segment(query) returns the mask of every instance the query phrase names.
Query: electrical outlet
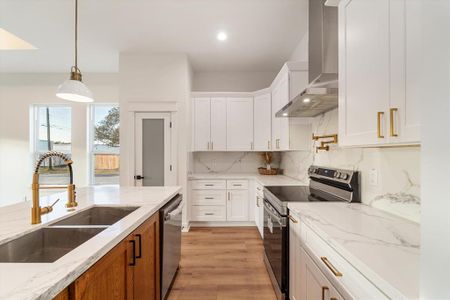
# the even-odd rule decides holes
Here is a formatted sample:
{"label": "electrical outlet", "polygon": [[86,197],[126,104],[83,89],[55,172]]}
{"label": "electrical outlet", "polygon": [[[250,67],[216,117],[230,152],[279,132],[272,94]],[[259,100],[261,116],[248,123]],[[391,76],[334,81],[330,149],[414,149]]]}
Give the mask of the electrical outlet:
{"label": "electrical outlet", "polygon": [[377,169],[371,169],[369,172],[369,185],[373,186],[377,186],[378,184],[378,173]]}

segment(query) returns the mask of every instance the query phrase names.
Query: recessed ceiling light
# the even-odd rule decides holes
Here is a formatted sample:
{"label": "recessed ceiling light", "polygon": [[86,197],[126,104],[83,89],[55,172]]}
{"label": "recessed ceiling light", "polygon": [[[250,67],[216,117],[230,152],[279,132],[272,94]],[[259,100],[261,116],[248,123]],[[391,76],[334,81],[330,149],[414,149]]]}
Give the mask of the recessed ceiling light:
{"label": "recessed ceiling light", "polygon": [[222,31],[218,33],[217,36],[217,40],[222,41],[228,40],[227,39],[228,37],[226,32]]}
{"label": "recessed ceiling light", "polygon": [[309,98],[305,98],[304,100],[303,98],[303,103],[310,103],[311,101],[311,99]]}
{"label": "recessed ceiling light", "polygon": [[2,28],[0,28],[0,50],[32,50],[37,48],[34,46],[22,39],[9,32]]}

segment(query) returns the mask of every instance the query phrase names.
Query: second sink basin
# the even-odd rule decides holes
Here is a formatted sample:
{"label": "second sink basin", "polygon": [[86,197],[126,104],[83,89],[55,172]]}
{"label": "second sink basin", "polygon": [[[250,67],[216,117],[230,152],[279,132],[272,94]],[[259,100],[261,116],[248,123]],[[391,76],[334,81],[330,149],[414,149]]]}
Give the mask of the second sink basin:
{"label": "second sink basin", "polygon": [[55,261],[88,240],[107,228],[106,227],[94,228],[67,228],[45,227],[1,245],[0,246],[0,263],[50,263]]}
{"label": "second sink basin", "polygon": [[139,207],[105,207],[97,206],[75,214],[74,215],[50,225],[51,226],[60,226],[89,225],[111,225],[115,223],[137,209]]}

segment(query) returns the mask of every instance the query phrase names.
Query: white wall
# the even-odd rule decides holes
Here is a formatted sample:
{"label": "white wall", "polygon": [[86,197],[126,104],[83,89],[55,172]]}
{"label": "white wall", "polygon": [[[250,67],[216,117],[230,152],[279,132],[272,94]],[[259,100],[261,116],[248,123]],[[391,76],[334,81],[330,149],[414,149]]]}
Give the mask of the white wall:
{"label": "white wall", "polygon": [[307,61],[309,60],[308,53],[308,33],[305,33],[305,34],[302,39],[301,39],[292,53],[289,59],[291,61]]}
{"label": "white wall", "polygon": [[276,71],[266,71],[264,72],[195,72],[194,74],[192,91],[203,92],[251,92],[269,87],[278,72]]}
{"label": "white wall", "polygon": [[[0,206],[22,201],[26,197],[30,198],[30,190],[32,173],[33,159],[30,149],[30,107],[34,104],[64,104],[72,107],[72,155],[74,163],[74,181],[77,186],[84,186],[88,184],[88,163],[86,134],[87,130],[87,105],[70,103],[55,97],[56,87],[68,78],[68,74],[8,74],[2,73],[0,77]],[[84,74],[84,81],[93,92],[96,102],[118,103],[117,74]]]}
{"label": "white wall", "polygon": [[421,236],[421,299],[448,299],[450,294],[449,276],[450,262],[450,220],[449,216],[450,208],[450,129],[450,41],[448,37],[450,33],[450,1],[446,0],[426,1],[412,0],[422,2],[422,20],[415,20],[422,23],[423,60],[421,85],[422,95],[422,211]]}
{"label": "white wall", "polygon": [[119,61],[119,70],[120,85],[119,89],[121,126],[121,162],[120,181],[122,186],[129,186],[134,184],[133,178],[135,169],[134,160],[134,112],[172,112],[174,117],[174,128],[177,133],[176,159],[177,163],[173,172],[177,172],[177,184],[183,187],[183,193],[186,198],[187,174],[190,163],[190,156],[189,152],[191,139],[190,122],[190,95],[192,80],[192,70],[186,54],[164,53],[137,53],[125,52],[120,54]]}
{"label": "white wall", "polygon": [[[367,204],[411,220],[415,222],[420,222],[420,186],[420,147],[374,148],[342,148],[332,145],[329,152],[323,151],[316,153],[314,148],[309,151],[296,151],[283,153],[281,165],[287,175],[307,182],[307,169],[311,164],[322,166],[361,171],[361,194],[363,203]],[[313,132],[317,135],[334,134],[338,132],[338,114],[335,110],[317,117],[313,122]],[[369,184],[369,173],[373,169],[378,175],[378,183],[374,185]]]}

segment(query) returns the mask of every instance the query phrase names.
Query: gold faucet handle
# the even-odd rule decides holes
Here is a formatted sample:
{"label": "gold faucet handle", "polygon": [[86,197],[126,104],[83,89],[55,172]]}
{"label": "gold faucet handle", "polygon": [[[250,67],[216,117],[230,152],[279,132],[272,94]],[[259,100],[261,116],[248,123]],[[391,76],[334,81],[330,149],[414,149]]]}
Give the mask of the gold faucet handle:
{"label": "gold faucet handle", "polygon": [[41,214],[45,214],[49,213],[53,211],[53,206],[59,201],[60,201],[59,197],[52,205],[44,207],[41,208]]}

